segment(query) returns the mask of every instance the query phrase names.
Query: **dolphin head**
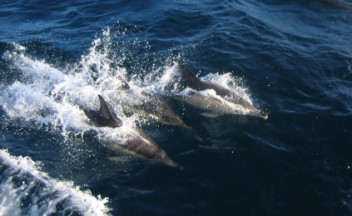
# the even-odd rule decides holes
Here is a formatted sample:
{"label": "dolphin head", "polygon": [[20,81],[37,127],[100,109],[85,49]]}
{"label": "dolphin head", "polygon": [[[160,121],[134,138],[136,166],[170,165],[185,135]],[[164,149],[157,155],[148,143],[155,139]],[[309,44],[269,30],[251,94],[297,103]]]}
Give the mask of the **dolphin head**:
{"label": "dolphin head", "polygon": [[163,163],[164,164],[177,169],[181,170],[185,169],[183,167],[174,161],[167,155],[165,151],[162,150],[159,154],[158,157],[159,155],[159,161]]}
{"label": "dolphin head", "polygon": [[256,109],[252,110],[248,113],[251,115],[259,117],[265,120],[269,119],[268,118],[268,114],[264,112],[260,111]]}

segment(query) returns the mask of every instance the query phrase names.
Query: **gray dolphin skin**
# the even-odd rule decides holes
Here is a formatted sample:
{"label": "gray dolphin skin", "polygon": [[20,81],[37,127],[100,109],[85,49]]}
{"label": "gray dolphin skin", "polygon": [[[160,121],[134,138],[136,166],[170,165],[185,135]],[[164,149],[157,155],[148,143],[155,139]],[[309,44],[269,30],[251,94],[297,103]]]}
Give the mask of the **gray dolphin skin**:
{"label": "gray dolphin skin", "polygon": [[[141,116],[148,121],[154,121],[163,124],[167,125],[178,126],[194,132],[194,129],[185,124],[185,123],[182,119],[176,112],[163,97],[155,93],[144,91],[142,93],[142,98],[140,99],[140,103],[136,104],[128,104],[126,103],[122,105],[123,111],[128,114],[132,114],[137,113]],[[131,89],[129,85],[125,80],[121,79],[123,89],[127,90]],[[133,95],[133,93],[129,93]]]}
{"label": "gray dolphin skin", "polygon": [[88,118],[92,121],[95,126],[102,127],[118,127],[122,126],[122,121],[118,118],[115,117],[111,112],[106,102],[102,96],[100,95],[98,95],[100,103],[100,107],[98,111],[82,108]]}
{"label": "gray dolphin skin", "polygon": [[[150,137],[143,132],[137,130],[123,143],[119,143],[121,142],[112,139],[102,138],[102,140],[108,147],[110,149],[117,152],[123,152],[132,155],[138,156],[147,159],[156,160],[162,163],[175,168],[182,170],[183,168],[169,157],[164,150],[160,148],[158,144]],[[100,107],[99,111],[90,110],[84,109],[86,116],[91,120],[93,124],[99,127],[113,127],[113,128],[122,126],[122,121],[119,119],[113,116],[108,107],[108,105],[101,95],[98,95],[100,100]]]}
{"label": "gray dolphin skin", "polygon": [[148,120],[158,122],[162,124],[168,125],[177,126],[193,131],[193,129],[184,123],[182,119],[166,101],[161,97],[155,94],[152,95],[149,93],[144,92],[143,94],[145,97],[143,101],[139,104],[124,106],[123,110],[127,113],[138,113],[144,118]]}
{"label": "gray dolphin skin", "polygon": [[[201,80],[193,74],[191,70],[185,65],[180,65],[180,70],[181,76],[179,82],[176,86],[177,86],[177,91],[181,91],[188,87],[196,91],[192,92],[188,95],[184,96],[177,96],[174,98],[182,100],[189,104],[207,111],[207,112],[202,115],[209,117],[214,117],[225,114],[237,114],[239,110],[243,110],[244,113],[247,114],[260,117],[264,119],[268,119],[268,116],[257,109],[250,103],[246,100],[235,93],[217,84]],[[214,90],[216,94],[224,100],[214,97],[206,97],[201,95],[198,91],[203,91],[208,89]]]}
{"label": "gray dolphin skin", "polygon": [[116,141],[107,139],[103,140],[105,144],[107,144],[108,148],[116,152],[121,153],[121,152],[130,155],[138,157],[145,159],[155,160],[160,162],[168,166],[181,170],[183,170],[182,166],[172,160],[162,148],[151,138],[142,131],[134,131],[136,133],[131,136],[123,143],[117,144]]}

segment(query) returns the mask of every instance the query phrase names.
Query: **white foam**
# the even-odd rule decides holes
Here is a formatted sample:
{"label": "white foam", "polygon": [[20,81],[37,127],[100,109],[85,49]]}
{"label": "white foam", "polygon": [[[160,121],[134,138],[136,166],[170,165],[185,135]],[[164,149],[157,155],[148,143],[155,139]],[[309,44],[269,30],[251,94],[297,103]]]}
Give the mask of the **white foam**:
{"label": "white foam", "polygon": [[[76,132],[88,130],[92,128],[98,131],[100,136],[110,136],[111,134],[120,141],[119,137],[124,137],[136,128],[136,123],[144,123],[143,116],[136,114],[130,117],[124,115],[121,104],[138,105],[148,98],[142,92],[147,91],[169,96],[171,83],[175,89],[180,78],[178,62],[168,60],[171,64],[158,67],[153,67],[152,71],[141,73],[146,75],[142,78],[136,74],[129,81],[127,70],[121,66],[127,57],[123,54],[117,55],[119,47],[113,46],[111,28],[105,28],[100,37],[97,36],[87,54],[82,56],[80,61],[72,65],[66,65],[61,69],[49,64],[44,60],[39,60],[27,54],[25,47],[14,43],[14,50],[5,52],[3,58],[12,63],[21,73],[19,80],[8,86],[3,86],[0,95],[1,105],[11,119],[21,119],[25,121],[33,121],[38,124],[50,124],[61,127],[64,135],[73,130]],[[88,124],[88,120],[80,106],[92,109],[99,109],[98,94],[101,94],[110,105],[114,112],[122,119],[124,126],[117,130],[97,128]],[[211,73],[199,79],[220,85],[236,93],[241,97],[252,103],[247,90],[241,83],[241,79],[234,77],[229,73],[221,74]],[[129,91],[120,87],[124,85],[122,80],[128,80],[130,87]],[[210,91],[198,92],[207,96],[219,97]],[[187,90],[181,93],[186,94]]]}
{"label": "white foam", "polygon": [[[243,114],[244,115],[250,111],[243,107],[234,103],[232,103],[225,98],[219,95],[217,95],[215,91],[211,89],[209,89],[202,91],[197,91],[188,87],[180,91],[177,91],[178,85],[181,80],[181,75],[178,63],[174,62],[170,67],[166,67],[159,80],[154,82],[155,90],[162,94],[174,95],[179,96],[186,97],[191,94],[196,94],[205,98],[213,98],[223,102],[227,106],[233,110],[233,113]],[[208,73],[207,75],[199,77],[198,78],[203,81],[212,83],[227,89],[232,92],[236,94],[242,98],[246,100],[251,104],[253,104],[247,88],[244,87],[242,79],[238,77],[234,77],[229,71],[228,73],[218,74],[220,73]],[[168,89],[164,88],[168,87]]]}
{"label": "white foam", "polygon": [[57,211],[69,213],[70,212],[77,212],[83,215],[109,215],[110,210],[107,206],[108,202],[108,198],[102,199],[100,196],[94,197],[89,190],[82,191],[79,187],[74,185],[73,182],[63,181],[51,178],[47,173],[41,171],[41,164],[32,160],[28,157],[17,156],[19,157],[12,156],[5,150],[0,150],[0,167],[2,171],[1,175],[0,196],[0,215],[49,215],[53,213],[61,213]]}
{"label": "white foam", "polygon": [[[0,93],[0,100],[4,102],[1,105],[11,119],[20,119],[26,122],[36,123],[34,127],[43,124],[50,124],[58,127],[62,130],[62,134],[66,136],[72,132],[83,134],[85,130],[93,129],[98,132],[98,138],[105,140],[114,140],[114,143],[123,145],[125,141],[128,137],[133,135],[136,130],[136,121],[140,121],[137,114],[129,117],[125,116],[120,105],[121,101],[139,101],[135,95],[131,97],[129,93],[121,89],[122,82],[120,81],[127,79],[127,73],[125,69],[118,66],[115,60],[120,61],[113,52],[114,50],[111,46],[110,28],[103,31],[103,38],[96,38],[93,42],[91,47],[87,55],[83,55],[80,62],[76,64],[66,66],[64,70],[59,69],[45,62],[45,60],[39,60],[26,54],[26,48],[14,43],[14,50],[5,52],[3,58],[12,63],[21,73],[20,79],[12,84],[4,87]],[[99,105],[98,94],[101,94],[110,105],[113,110],[123,122],[123,126],[117,129],[109,128],[99,128],[88,124],[88,119],[80,107],[81,106],[92,109],[99,110]]]}
{"label": "white foam", "polygon": [[[5,52],[3,58],[8,61],[13,62],[13,65],[21,72],[21,76],[19,80],[10,85],[3,87],[0,94],[0,98],[3,102],[1,105],[11,119],[22,119],[26,121],[34,121],[39,124],[45,124],[50,123],[54,125],[61,126],[65,129],[76,129],[80,130],[89,128],[85,114],[78,108],[81,106],[98,109],[98,94],[102,94],[107,101],[111,104],[114,111],[119,114],[120,118],[125,118],[118,105],[120,98],[118,94],[121,81],[115,77],[119,76],[124,77],[126,72],[117,66],[113,67],[110,57],[109,37],[109,29],[104,32],[104,40],[98,38],[94,41],[91,49],[87,56],[83,56],[79,64],[67,67],[66,71],[62,71],[47,63],[43,60],[38,60],[30,56],[25,53],[26,49],[22,46],[14,44],[14,50]],[[126,125],[131,125],[128,120],[123,119]]]}
{"label": "white foam", "polygon": [[235,93],[242,98],[246,100],[251,104],[253,105],[250,94],[249,95],[248,90],[243,84],[243,80],[239,77],[234,77],[231,72],[221,74],[217,73],[210,73],[205,76],[199,78],[201,79],[201,80],[216,84],[217,85],[227,89]]}
{"label": "white foam", "polygon": [[[159,90],[161,89],[163,92],[165,89],[165,87],[171,83],[175,82],[175,80],[178,81],[179,79],[178,67],[179,67],[177,62],[174,62],[171,66],[166,68],[164,73],[162,75],[156,86],[162,87],[157,90],[161,91]],[[172,86],[175,87],[177,86]]]}
{"label": "white foam", "polygon": [[12,178],[10,177],[6,180],[1,182],[0,191],[0,215],[21,215],[21,207],[20,209],[21,202],[20,200],[21,196],[18,189],[15,188],[12,183]]}
{"label": "white foam", "polygon": [[[243,84],[243,80],[239,77],[233,76],[231,72],[221,74],[217,73],[208,73],[207,75],[198,77],[201,80],[208,82],[214,83],[235,93],[246,100],[251,103],[252,101],[248,92],[248,90]],[[147,80],[151,85],[155,87],[154,90],[165,95],[167,93],[164,91],[172,91],[177,89],[178,82],[180,81],[181,77],[179,64],[177,62],[173,62],[170,66],[166,66],[158,77],[153,77],[154,73],[150,74],[151,78]],[[166,90],[165,87],[171,87],[171,89]],[[160,67],[157,71],[158,74],[160,74]],[[174,86],[169,86],[171,84]]]}
{"label": "white foam", "polygon": [[[119,62],[123,62],[126,56],[116,56],[116,52],[112,45],[110,28],[103,30],[102,36],[95,39],[87,55],[82,56],[80,62],[73,65],[67,65],[65,70],[59,69],[45,62],[27,55],[25,47],[15,44],[13,50],[5,52],[3,58],[12,63],[22,73],[19,80],[8,86],[4,86],[0,94],[0,98],[3,102],[2,106],[10,118],[14,119],[18,118],[27,121],[33,121],[39,124],[51,124],[64,129],[63,134],[73,130],[82,131],[93,128],[102,136],[110,135],[112,131],[108,129],[100,129],[87,124],[88,119],[78,106],[82,106],[92,109],[98,109],[99,103],[97,95],[101,93],[113,110],[124,122],[124,126],[113,132],[115,138],[123,137],[136,127],[135,122],[144,123],[143,117],[136,114],[131,117],[125,116],[121,107],[121,103],[132,105],[140,104],[147,97],[141,93],[147,91],[168,95],[172,89],[164,89],[171,84],[177,85],[180,78],[178,62],[174,62],[170,65],[159,67],[148,73],[143,79],[135,75],[129,82],[130,87],[128,91],[122,88],[123,82],[120,80],[128,80],[126,69],[119,66]],[[243,98],[252,103],[246,88],[240,85],[241,79],[233,77],[230,73],[221,74],[211,73],[199,79],[220,85],[233,91]],[[209,91],[204,91],[199,94],[218,97]],[[184,90],[183,94],[188,93]]]}
{"label": "white foam", "polygon": [[[71,132],[82,133],[87,130],[93,129],[98,132],[98,139],[113,141],[123,146],[125,140],[137,133],[136,122],[143,123],[143,119],[139,115],[125,116],[120,103],[137,104],[146,99],[143,91],[149,91],[167,95],[166,88],[172,83],[179,81],[179,67],[177,62],[173,62],[169,65],[161,66],[150,71],[142,78],[136,74],[129,79],[127,70],[120,65],[126,60],[126,55],[117,56],[116,47],[112,46],[112,31],[108,28],[103,31],[102,36],[95,39],[88,53],[82,56],[80,61],[72,65],[65,65],[64,69],[48,64],[45,60],[38,59],[26,53],[26,48],[17,44],[13,44],[13,49],[4,53],[3,59],[9,62],[21,73],[18,80],[9,85],[1,86],[0,99],[2,108],[6,113],[10,120],[20,119],[24,122],[34,122],[34,128],[44,124],[50,124],[61,129],[64,136]],[[22,199],[31,196],[31,206],[24,210],[30,215],[46,215],[57,211],[58,205],[64,204],[68,211],[76,210],[85,215],[101,215],[108,214],[109,210],[106,205],[109,200],[95,197],[88,191],[82,191],[71,182],[61,181],[51,178],[45,173],[41,171],[40,164],[33,162],[29,157],[13,157],[6,151],[0,150],[1,167],[6,166],[1,182],[0,207],[0,215],[10,212],[20,216],[23,212]],[[88,119],[79,106],[97,110],[99,106],[98,94],[102,95],[111,106],[113,112],[117,113],[123,122],[123,126],[119,128],[95,127],[87,123]],[[221,75],[212,73],[200,78],[206,81],[213,82],[229,89],[251,102],[247,89],[239,85],[240,79],[233,77],[229,72]],[[198,93],[207,96],[225,100],[211,90],[207,90]],[[128,80],[130,86],[130,90],[123,89],[121,80]],[[30,191],[36,187],[37,182],[41,184],[39,194],[34,194]],[[26,180],[18,186],[12,176]],[[179,94],[189,94],[189,88]]]}

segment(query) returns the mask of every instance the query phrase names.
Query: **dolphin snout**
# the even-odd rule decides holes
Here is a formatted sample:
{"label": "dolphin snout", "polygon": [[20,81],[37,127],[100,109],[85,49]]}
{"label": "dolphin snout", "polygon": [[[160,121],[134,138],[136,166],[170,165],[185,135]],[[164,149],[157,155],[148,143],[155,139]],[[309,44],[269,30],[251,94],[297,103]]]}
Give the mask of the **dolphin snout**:
{"label": "dolphin snout", "polygon": [[171,159],[169,158],[166,158],[162,159],[162,161],[164,164],[177,169],[179,170],[183,170],[184,169],[183,166],[182,166]]}
{"label": "dolphin snout", "polygon": [[268,115],[265,113],[261,112],[260,115],[260,117],[264,119],[265,120],[269,119],[268,118]]}

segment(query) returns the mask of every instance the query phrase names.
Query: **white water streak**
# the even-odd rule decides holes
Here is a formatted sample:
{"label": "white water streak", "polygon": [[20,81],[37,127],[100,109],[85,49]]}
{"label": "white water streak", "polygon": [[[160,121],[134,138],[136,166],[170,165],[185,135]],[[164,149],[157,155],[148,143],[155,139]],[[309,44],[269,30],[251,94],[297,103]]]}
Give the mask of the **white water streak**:
{"label": "white water streak", "polygon": [[[74,186],[73,182],[61,181],[52,178],[45,173],[41,171],[41,164],[32,160],[28,157],[16,157],[12,156],[5,150],[0,150],[0,159],[1,163],[0,168],[6,170],[2,173],[0,189],[0,215],[49,215],[53,213],[58,213],[57,208],[63,205],[62,210],[64,212],[69,212],[76,211],[83,215],[92,216],[98,216],[109,215],[110,210],[107,206],[108,202],[108,198],[94,197],[89,190],[83,191],[78,187]],[[29,197],[30,204],[22,202]],[[19,183],[14,180],[14,176],[22,182]],[[29,205],[26,209],[22,209],[28,205]]]}

